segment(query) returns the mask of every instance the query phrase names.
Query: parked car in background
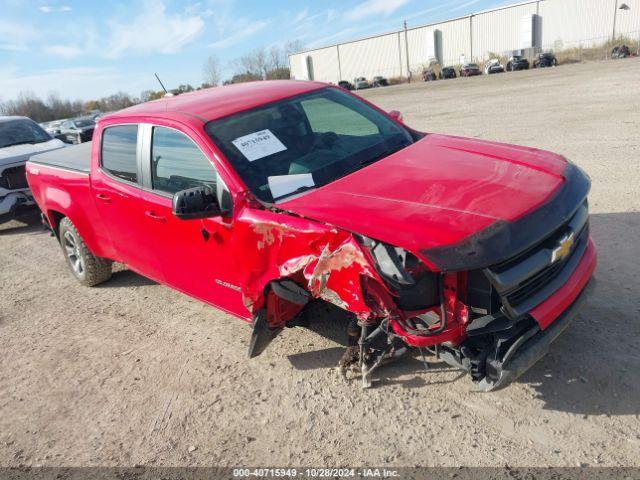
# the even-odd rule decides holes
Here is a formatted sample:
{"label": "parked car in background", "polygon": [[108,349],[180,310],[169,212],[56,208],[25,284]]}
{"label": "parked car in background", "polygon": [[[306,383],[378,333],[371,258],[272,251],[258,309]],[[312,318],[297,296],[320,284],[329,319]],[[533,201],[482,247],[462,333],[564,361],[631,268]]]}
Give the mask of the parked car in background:
{"label": "parked car in background", "polygon": [[484,72],[485,74],[489,74],[502,73],[505,71],[504,66],[501,64],[499,59],[494,58],[486,62]]}
{"label": "parked car in background", "polygon": [[624,58],[630,57],[632,55],[630,50],[628,46],[626,45],[621,45],[613,48],[611,55],[611,57],[615,59]]}
{"label": "parked car in background", "polygon": [[372,80],[372,86],[375,87],[380,87],[389,86],[388,80],[385,78],[381,76],[374,76]]}
{"label": "parked car in background", "polygon": [[451,66],[446,66],[448,67],[443,67],[439,77],[442,79],[447,79],[456,78],[457,76],[455,68]]}
{"label": "parked car in background", "polygon": [[35,208],[35,204],[27,183],[25,172],[25,164],[31,155],[42,152],[63,147],[64,143],[57,139],[52,139],[50,135],[35,122],[27,117],[5,116],[0,116],[0,223],[8,221],[30,209]]}
{"label": "parked car in background", "polygon": [[52,137],[66,142],[66,136],[61,133],[61,124],[64,120],[55,120],[57,121],[45,122],[39,125]]}
{"label": "parked car in background", "polygon": [[437,80],[438,76],[437,72],[433,66],[430,67],[425,69],[424,69],[422,73],[422,78],[425,82]]}
{"label": "parked car in background", "polygon": [[342,80],[338,82],[338,86],[347,90],[354,90],[354,85],[350,82],[343,80]]}
{"label": "parked car in background", "polygon": [[88,117],[72,119],[63,121],[60,127],[61,134],[65,136],[68,143],[77,144],[92,140],[92,138],[96,123],[92,118]]}
{"label": "parked car in background", "polygon": [[519,55],[514,55],[510,57],[507,63],[507,70],[511,72],[518,70],[529,70],[529,62],[526,58]]}
{"label": "parked car in background", "polygon": [[460,76],[463,77],[469,77],[474,76],[481,75],[482,73],[479,66],[477,64],[473,63],[469,63],[462,65],[460,68]]}
{"label": "parked car in background", "polygon": [[533,63],[533,68],[537,68],[554,67],[558,65],[557,59],[553,53],[549,52],[544,52],[542,53],[538,53],[535,57]]}
{"label": "parked car in background", "polygon": [[366,89],[371,87],[371,85],[365,77],[357,77],[354,81],[355,90]]}

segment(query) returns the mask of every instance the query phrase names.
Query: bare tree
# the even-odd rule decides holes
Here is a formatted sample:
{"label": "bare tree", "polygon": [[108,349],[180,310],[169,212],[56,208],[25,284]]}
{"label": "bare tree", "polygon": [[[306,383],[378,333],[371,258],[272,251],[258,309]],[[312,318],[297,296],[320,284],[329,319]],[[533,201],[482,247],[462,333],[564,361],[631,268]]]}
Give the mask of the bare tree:
{"label": "bare tree", "polygon": [[275,45],[269,48],[268,51],[263,48],[256,49],[240,57],[233,62],[233,66],[235,71],[233,78],[227,82],[232,83],[265,79],[285,79],[290,78],[290,74],[288,62],[288,54],[304,49],[303,45],[299,40],[289,42],[282,47]]}
{"label": "bare tree", "polygon": [[285,44],[283,49],[286,57],[287,56],[291,54],[296,53],[297,53],[305,49],[305,47],[302,41],[298,40],[292,40],[294,41],[290,41]]}
{"label": "bare tree", "polygon": [[4,102],[0,106],[0,112],[7,115],[17,115],[26,116],[38,122],[64,118],[76,115],[82,112],[83,108],[82,102],[76,101],[63,100],[56,94],[51,94],[46,102],[43,101],[34,94],[30,92],[21,92],[16,99]]}
{"label": "bare tree", "polygon": [[221,75],[219,63],[217,56],[211,55],[206,59],[203,69],[204,79],[204,83],[211,86],[216,86],[220,83],[221,79]]}

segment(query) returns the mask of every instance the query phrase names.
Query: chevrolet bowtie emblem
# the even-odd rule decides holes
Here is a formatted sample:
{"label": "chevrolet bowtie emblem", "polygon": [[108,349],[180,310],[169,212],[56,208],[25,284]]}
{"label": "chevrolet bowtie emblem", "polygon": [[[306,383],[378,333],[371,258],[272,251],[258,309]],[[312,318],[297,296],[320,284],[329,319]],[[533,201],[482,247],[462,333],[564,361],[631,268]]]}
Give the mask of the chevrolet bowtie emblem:
{"label": "chevrolet bowtie emblem", "polygon": [[570,232],[561,238],[559,242],[557,247],[552,250],[552,263],[562,259],[569,255],[570,252],[574,243],[574,232]]}

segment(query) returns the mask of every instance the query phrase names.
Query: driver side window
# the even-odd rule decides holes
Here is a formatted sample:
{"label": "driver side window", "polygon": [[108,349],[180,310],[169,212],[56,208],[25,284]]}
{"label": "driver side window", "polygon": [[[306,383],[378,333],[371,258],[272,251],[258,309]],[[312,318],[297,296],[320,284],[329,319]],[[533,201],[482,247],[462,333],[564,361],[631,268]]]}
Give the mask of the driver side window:
{"label": "driver side window", "polygon": [[152,135],[151,158],[152,189],[158,191],[173,194],[179,191],[198,186],[207,185],[215,187],[216,181],[216,172],[211,162],[187,136],[175,130],[162,127],[154,127]]}

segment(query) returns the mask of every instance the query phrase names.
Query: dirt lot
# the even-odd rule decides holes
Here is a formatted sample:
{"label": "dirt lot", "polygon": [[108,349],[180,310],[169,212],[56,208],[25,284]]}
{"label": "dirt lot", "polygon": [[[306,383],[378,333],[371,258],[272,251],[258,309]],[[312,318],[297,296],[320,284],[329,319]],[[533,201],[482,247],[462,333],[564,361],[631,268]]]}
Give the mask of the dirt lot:
{"label": "dirt lot", "polygon": [[66,270],[57,243],[37,226],[14,222],[0,227],[0,465],[304,465],[327,466],[362,465],[574,466],[579,464],[640,466],[640,173],[640,59],[635,59],[394,87],[366,91],[364,96],[385,108],[402,110],[407,123],[419,129],[492,139],[556,150],[576,162],[592,176],[592,229],[599,251],[596,289],[585,309],[547,357],[509,388],[490,394],[472,393],[470,380],[438,363],[425,371],[414,357],[380,371],[378,387],[367,392],[342,380],[333,368],[342,352],[334,324],[319,333],[299,328],[287,330],[259,359],[246,360],[249,325],[126,270],[119,271],[109,283],[94,289],[80,287]]}

